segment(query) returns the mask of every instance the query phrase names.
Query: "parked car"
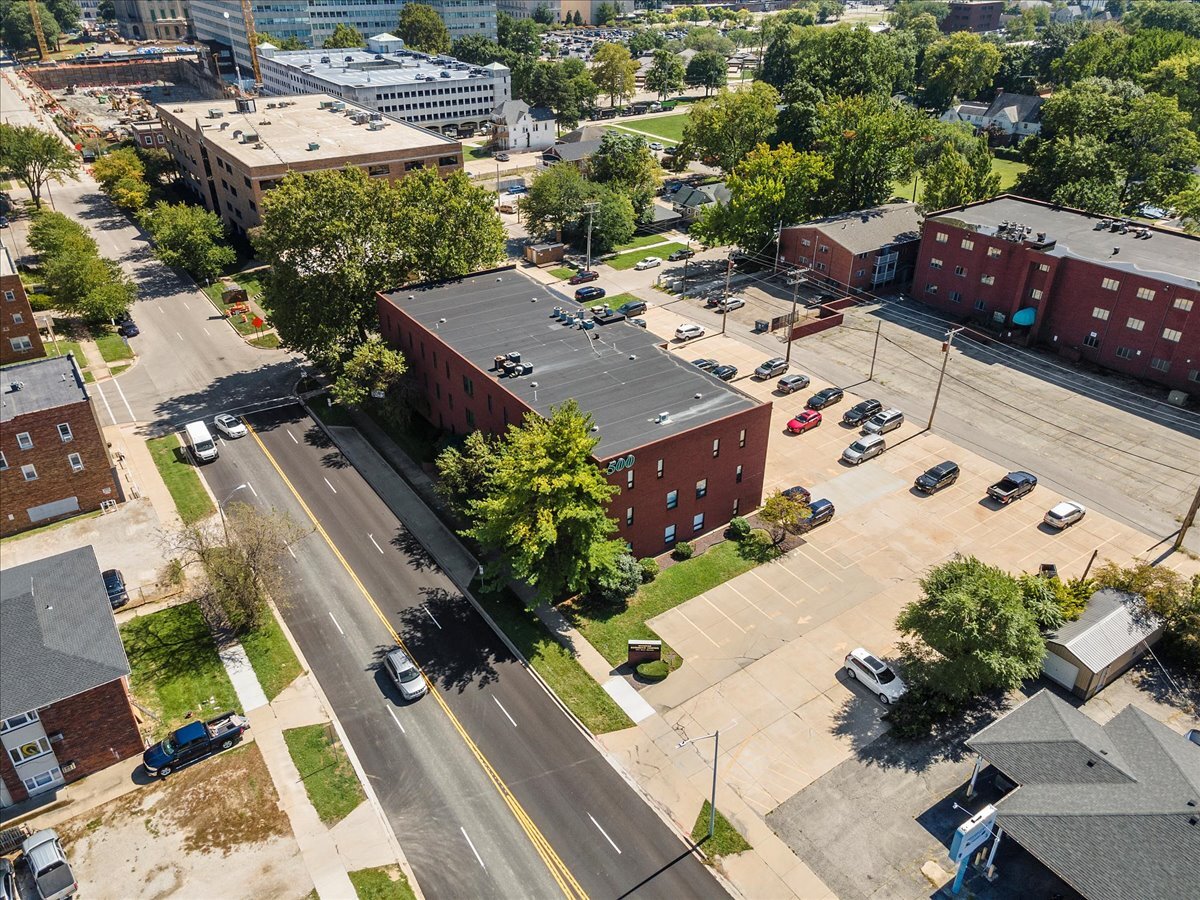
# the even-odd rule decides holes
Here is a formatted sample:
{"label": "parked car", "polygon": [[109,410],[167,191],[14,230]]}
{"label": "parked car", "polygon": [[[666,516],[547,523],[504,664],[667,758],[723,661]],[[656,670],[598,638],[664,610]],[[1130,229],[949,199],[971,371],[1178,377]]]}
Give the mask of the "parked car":
{"label": "parked car", "polygon": [[0,857],[0,900],[19,900],[17,891],[15,871],[13,864],[9,859]]}
{"label": "parked car", "polygon": [[1086,515],[1086,509],[1083,505],[1073,501],[1062,501],[1048,510],[1044,517],[1045,524],[1058,529],[1064,529],[1081,520]]}
{"label": "parked car", "polygon": [[799,413],[786,424],[789,431],[794,434],[799,434],[816,427],[820,425],[823,417],[820,412],[813,410],[804,410]]}
{"label": "parked car", "polygon": [[754,370],[753,377],[760,379],[765,379],[781,375],[785,373],[789,366],[788,362],[782,357],[775,357],[768,360],[761,364]]}
{"label": "parked car", "polygon": [[569,285],[577,285],[596,280],[600,277],[599,273],[594,271],[582,270],[567,280]]}
{"label": "parked car", "polygon": [[514,184],[508,188],[507,193],[511,195],[518,195],[527,193],[528,189],[526,185],[522,184]]}
{"label": "parked car", "polygon": [[[667,257],[668,261],[674,262],[689,259],[695,256],[695,251],[690,249],[685,248],[673,252]],[[676,189],[680,186],[676,185]]]}
{"label": "parked car", "polygon": [[7,217],[0,215],[0,228],[5,228],[9,227],[9,221]]}
{"label": "parked car", "polygon": [[777,385],[776,390],[780,393],[787,395],[806,388],[810,385],[810,378],[806,375],[798,373],[787,375],[780,379]]}
{"label": "parked car", "polygon": [[127,588],[120,570],[116,569],[103,571],[102,575],[110,605],[114,610],[126,604],[129,599]]}
{"label": "parked car", "polygon": [[226,439],[236,439],[244,436],[248,433],[246,427],[239,418],[229,414],[219,414],[214,419],[214,426]]}
{"label": "parked car", "polygon": [[743,298],[734,296],[720,301],[715,305],[719,312],[727,313],[745,306],[746,302]]}
{"label": "parked car", "polygon": [[844,662],[847,675],[850,679],[859,681],[873,693],[883,704],[888,705],[900,699],[907,689],[902,679],[886,664],[864,648],[860,647],[851,651],[845,658]]}
{"label": "parked car", "polygon": [[626,321],[630,324],[644,329],[648,326],[645,320],[641,318],[627,318]]}
{"label": "parked car", "polygon": [[675,334],[676,339],[684,342],[701,337],[705,334],[705,330],[702,326],[692,323],[684,323],[677,327]]}
{"label": "parked car", "polygon": [[801,519],[797,524],[800,531],[807,531],[831,520],[835,513],[834,503],[827,499],[812,500],[808,505],[809,514]]}
{"label": "parked car", "polygon": [[500,162],[508,162],[511,158],[509,154],[505,152],[501,152],[494,155],[494,159]]}
{"label": "parked car", "polygon": [[652,142],[649,144],[649,148],[654,151],[661,151],[664,149],[664,145],[659,142]]}
{"label": "parked car", "polygon": [[959,466],[951,461],[944,461],[926,470],[915,479],[914,486],[919,490],[928,494],[932,494],[955,483],[960,473]]}
{"label": "parked car", "polygon": [[617,308],[616,312],[627,317],[633,315],[640,313],[644,313],[647,309],[647,302],[640,300],[632,300],[624,303]]}
{"label": "parked car", "polygon": [[514,214],[517,210],[517,206],[511,203],[503,202],[499,206],[499,212],[507,214]]}
{"label": "parked car", "polygon": [[844,392],[839,387],[831,387],[822,390],[810,397],[806,404],[806,408],[820,410],[841,401],[844,396]]}
{"label": "parked car", "polygon": [[843,414],[842,420],[844,424],[855,427],[860,426],[871,417],[882,410],[882,403],[875,399],[868,399],[854,405]]}
{"label": "parked car", "polygon": [[726,381],[730,381],[737,376],[738,370],[736,366],[730,365],[721,365],[712,370],[712,374],[721,380]]}
{"label": "parked car", "polygon": [[662,151],[665,155],[670,156],[674,156],[677,152],[677,148],[674,146],[668,146]]}
{"label": "parked car", "polygon": [[712,371],[720,365],[716,359],[708,358],[700,358],[691,361],[691,364],[704,371]]}
{"label": "parked car", "polygon": [[26,838],[21,845],[22,854],[28,865],[40,900],[64,900],[75,895],[78,887],[57,834],[53,829],[43,829]]}
{"label": "parked car", "polygon": [[131,319],[118,325],[117,329],[117,333],[122,336],[128,338],[140,335],[140,329]]}
{"label": "parked car", "polygon": [[987,488],[987,496],[999,503],[1005,505],[1031,492],[1037,486],[1037,477],[1025,471],[1009,472],[1003,479]]}
{"label": "parked car", "polygon": [[783,496],[792,499],[798,500],[807,505],[811,500],[811,495],[808,490],[801,486],[794,486],[782,491]]}
{"label": "parked car", "polygon": [[147,749],[143,754],[143,766],[149,775],[168,776],[171,772],[233,746],[250,727],[248,718],[229,712],[205,722],[193,721],[176,730],[166,738]]}
{"label": "parked car", "polygon": [[416,700],[427,692],[428,686],[420,671],[403,650],[399,648],[395,648],[386,655],[384,662],[385,670],[396,685],[405,700]]}
{"label": "parked car", "polygon": [[647,256],[637,262],[634,266],[635,270],[644,270],[660,266],[662,262],[661,258],[654,256]]}
{"label": "parked car", "polygon": [[606,296],[606,289],[595,286],[587,286],[576,289],[574,296],[577,301],[589,301],[599,299]]}
{"label": "parked car", "polygon": [[903,426],[904,416],[901,410],[892,408],[881,411],[870,418],[863,426],[864,433],[873,434],[884,434]]}
{"label": "parked car", "polygon": [[880,435],[869,435],[858,439],[843,451],[841,459],[855,466],[878,455],[886,450],[886,442]]}

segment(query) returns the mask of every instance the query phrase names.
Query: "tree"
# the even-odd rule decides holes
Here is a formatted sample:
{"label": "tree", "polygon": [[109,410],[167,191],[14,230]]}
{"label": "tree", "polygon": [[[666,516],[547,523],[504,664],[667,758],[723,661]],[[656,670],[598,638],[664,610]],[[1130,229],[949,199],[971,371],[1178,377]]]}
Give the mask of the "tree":
{"label": "tree", "polygon": [[779,95],[771,86],[761,82],[755,82],[747,89],[734,92],[723,90],[714,98],[698,102],[693,106],[683,130],[683,140],[676,155],[682,160],[698,159],[707,164],[714,165],[726,172],[731,172],[741,159],[758,143],[769,139],[773,132]]}
{"label": "tree", "polygon": [[82,225],[62,213],[42,209],[34,214],[28,234],[28,242],[31,248],[43,256],[47,256],[62,252],[78,255],[98,254],[98,246]]}
{"label": "tree", "polygon": [[567,593],[582,591],[615,566],[617,558],[625,552],[625,542],[608,537],[618,528],[607,514],[608,502],[620,489],[609,483],[591,455],[599,439],[591,433],[592,417],[582,413],[573,399],[552,410],[549,417],[528,413],[522,426],[510,426],[497,450],[494,466],[487,475],[483,497],[470,503],[472,525],[461,533],[478,541],[488,561],[485,565],[486,578],[493,583],[508,574],[532,585],[540,602],[550,602]]}
{"label": "tree", "polygon": [[1160,94],[1175,98],[1180,109],[1191,116],[1192,131],[1200,129],[1200,51],[1186,53],[1181,53],[1163,60],[1144,76],[1143,81],[1147,88]]}
{"label": "tree", "polygon": [[697,53],[687,64],[684,79],[687,85],[694,87],[704,86],[706,97],[710,95],[712,90],[724,86],[727,81],[727,65],[726,58],[718,52],[709,50]]}
{"label": "tree", "polygon": [[960,30],[931,45],[924,56],[925,97],[928,104],[936,110],[943,110],[955,97],[973,98],[990,83],[1000,67],[1001,53],[994,44],[984,41],[978,34]]}
{"label": "tree", "polygon": [[[621,604],[636,593],[643,582],[644,569],[636,558],[629,553],[623,553],[614,560],[612,565],[600,572],[589,589],[590,593],[603,603],[610,606]],[[651,560],[656,569],[658,564]]]}
{"label": "tree", "polygon": [[[37,38],[27,2],[11,1],[0,7],[0,32],[4,45],[15,51],[34,49],[38,47]],[[47,45],[54,49],[58,46],[61,35],[61,27],[48,5],[43,2],[38,4],[39,15]]]}
{"label": "tree", "polygon": [[185,269],[196,279],[206,281],[214,279],[236,260],[236,254],[226,241],[226,229],[219,216],[201,207],[183,203],[173,205],[160,201],[145,214],[141,222],[154,239],[154,255],[166,265]]}
{"label": "tree", "polygon": [[601,0],[594,8],[593,17],[593,23],[599,25],[607,26],[616,21],[618,10],[616,5],[605,0]]}
{"label": "tree", "polygon": [[36,207],[41,209],[41,189],[52,180],[61,183],[64,178],[77,179],[78,162],[75,153],[57,137],[34,126],[15,126],[0,122],[0,174],[15,179],[28,189]]}
{"label": "tree", "polygon": [[808,504],[797,497],[789,497],[777,489],[767,498],[758,514],[759,519],[766,525],[773,544],[778,547],[789,533],[795,533],[810,513]]}
{"label": "tree", "polygon": [[490,267],[506,257],[507,234],[495,208],[495,196],[486,186],[473,184],[466,172],[460,170],[447,177],[441,177],[433,168],[425,168],[411,174],[393,185],[392,196],[403,214],[400,233],[412,275],[423,280],[445,280]]}
{"label": "tree", "polygon": [[659,167],[643,136],[610,131],[603,133],[599,147],[587,162],[587,176],[589,180],[619,191],[629,198],[636,217],[641,218],[650,207],[659,185]]}
{"label": "tree", "polygon": [[[510,53],[502,48],[499,44],[479,34],[471,34],[455,39],[452,46],[451,55],[456,59],[477,66],[483,66],[495,62],[503,62],[510,57]],[[514,95],[518,95],[515,88]]]}
{"label": "tree", "polygon": [[97,17],[100,22],[112,22],[116,21],[116,12],[114,0],[101,0],[97,7]]}
{"label": "tree", "polygon": [[298,38],[294,36],[289,36],[281,38],[273,36],[267,33],[256,33],[256,42],[259,46],[267,42],[281,50],[288,51],[301,50],[308,49],[306,45]]}
{"label": "tree", "polygon": [[1110,561],[1100,567],[1095,574],[1094,579],[1098,587],[1116,590],[1129,595],[1140,615],[1160,620],[1164,623],[1164,642],[1169,652],[1176,654],[1193,665],[1200,662],[1200,573],[1188,578],[1172,569],[1143,562],[1124,567]]}
{"label": "tree", "polygon": [[904,607],[895,624],[905,639],[900,643],[906,671],[924,687],[959,704],[995,689],[1010,690],[1040,673],[1046,643],[1014,577],[973,557],[957,557],[930,570],[920,581],[922,596]]}
{"label": "tree", "polygon": [[95,258],[100,263],[99,276],[87,292],[80,296],[74,307],[87,323],[94,324],[112,321],[129,309],[136,300],[138,291],[136,283],[124,273],[116,261],[105,258]]}
{"label": "tree", "polygon": [[548,5],[544,3],[540,3],[535,9],[532,15],[533,20],[539,24],[548,26],[555,24],[554,14]]}
{"label": "tree", "polygon": [[560,240],[565,229],[580,217],[583,204],[590,188],[586,180],[576,167],[569,163],[557,163],[533,178],[527,193],[519,202],[529,233],[540,238]]}
{"label": "tree", "polygon": [[667,42],[666,38],[662,31],[650,28],[636,30],[627,42],[632,57],[639,57],[645,53],[664,48]]}
{"label": "tree", "polygon": [[145,167],[136,149],[130,146],[111,151],[99,157],[92,166],[93,177],[98,181],[104,193],[123,209],[135,213],[144,208],[149,198],[150,191],[145,179]]}
{"label": "tree", "polygon": [[684,40],[684,48],[695,50],[699,53],[704,52],[714,52],[720,55],[723,59],[733,52],[734,48],[733,42],[714,27],[698,27],[689,30]]}
{"label": "tree", "polygon": [[1169,200],[1170,206],[1180,219],[1184,230],[1192,234],[1200,233],[1200,187],[1193,187],[1173,195]]}
{"label": "tree", "polygon": [[1000,179],[992,170],[992,157],[985,135],[975,135],[969,126],[956,124],[931,123],[931,133],[917,144],[916,163],[925,184],[922,206],[931,211],[963,205],[994,196],[999,191]]}
{"label": "tree", "polygon": [[[604,254],[627,242],[632,238],[636,228],[636,218],[631,201],[622,191],[598,184],[589,184],[585,199],[597,203],[591,218],[591,246],[593,255]],[[586,246],[588,229],[587,215],[582,215],[566,229],[566,237],[578,250]]]}
{"label": "tree", "polygon": [[501,11],[497,16],[497,41],[501,47],[517,55],[536,58],[541,51],[541,27],[533,19],[517,19]]}
{"label": "tree", "polygon": [[578,27],[583,25],[583,19],[580,10],[576,9],[572,20],[572,24]]}
{"label": "tree", "polygon": [[338,22],[333,31],[322,43],[322,49],[348,49],[365,47],[366,42],[362,34],[355,28],[345,23]]}
{"label": "tree", "polygon": [[798,149],[806,149],[812,145],[814,139],[819,106],[825,98],[819,88],[806,81],[797,80],[788,84],[784,89],[782,96],[784,107],[779,113],[776,124],[776,139],[780,144],[787,143]]}
{"label": "tree", "polygon": [[342,368],[331,389],[331,394],[338,403],[350,407],[361,407],[371,398],[382,399],[399,385],[408,368],[403,354],[390,348],[378,335],[371,335],[366,341],[356,346]]}
{"label": "tree", "polygon": [[684,65],[678,56],[670,51],[663,49],[656,49],[653,55],[653,61],[646,73],[645,80],[645,86],[647,90],[655,92],[660,100],[681,91],[684,85]]}
{"label": "tree", "polygon": [[830,28],[789,28],[775,34],[766,50],[760,78],[780,90],[798,78],[816,86],[826,97],[876,94],[889,97],[897,91],[910,91],[914,82],[917,47],[911,35],[903,32],[896,36],[871,32],[865,25],[853,26],[843,23]]}
{"label": "tree", "polygon": [[437,12],[429,5],[422,3],[408,2],[401,8],[397,29],[397,34],[409,48],[433,55],[445,53],[451,49],[451,42],[448,30]]}
{"label": "tree", "polygon": [[592,77],[600,92],[609,97],[611,106],[631,96],[635,89],[635,76],[638,66],[631,58],[628,49],[620,44],[610,43],[601,43],[593,53],[592,70]]}
{"label": "tree", "polygon": [[449,446],[436,457],[435,462],[438,474],[437,492],[447,503],[456,516],[465,519],[469,517],[472,502],[483,498],[488,475],[495,468],[499,439],[482,431],[476,430],[467,435],[460,447]]}
{"label": "tree", "polygon": [[891,24],[899,31],[910,27],[913,20],[925,15],[931,15],[939,25],[949,14],[949,3],[944,0],[904,0],[904,2],[897,3],[891,15]]}
{"label": "tree", "polygon": [[1195,37],[1200,37],[1200,7],[1193,3],[1166,2],[1168,0],[1136,0],[1123,21],[1127,28],[1134,29],[1153,28],[1179,32]]}

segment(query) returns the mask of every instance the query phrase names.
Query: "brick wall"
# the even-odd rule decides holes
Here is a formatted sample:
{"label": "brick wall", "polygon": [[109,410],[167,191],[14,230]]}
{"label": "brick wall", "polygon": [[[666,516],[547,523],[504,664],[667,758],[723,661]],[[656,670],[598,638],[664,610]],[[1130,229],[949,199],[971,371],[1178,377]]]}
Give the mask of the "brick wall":
{"label": "brick wall", "polygon": [[[23,284],[17,274],[0,276],[0,365],[40,358],[46,355]],[[11,341],[26,337],[32,346],[27,350],[16,350]]]}
{"label": "brick wall", "polygon": [[64,739],[52,745],[61,767],[75,761],[76,769],[69,773],[64,772],[64,778],[68,783],[100,770],[120,760],[141,754],[145,748],[130,701],[125,677],[51,705],[39,712],[45,732],[51,737],[60,731]]}

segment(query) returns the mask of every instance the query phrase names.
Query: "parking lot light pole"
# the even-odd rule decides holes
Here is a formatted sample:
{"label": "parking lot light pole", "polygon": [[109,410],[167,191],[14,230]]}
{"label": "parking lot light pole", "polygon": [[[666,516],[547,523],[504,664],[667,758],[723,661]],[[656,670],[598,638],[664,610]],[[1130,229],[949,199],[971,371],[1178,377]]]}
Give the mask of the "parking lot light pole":
{"label": "parking lot light pole", "polygon": [[677,750],[702,740],[712,738],[714,742],[714,748],[712,782],[712,789],[710,803],[710,815],[708,832],[706,840],[712,839],[715,831],[715,823],[716,807],[715,800],[717,780],[719,753],[719,730],[711,734],[691,739],[685,739],[677,744]]}
{"label": "parking lot light pole", "polygon": [[949,355],[952,339],[959,332],[963,330],[962,326],[950,329],[947,333],[946,338],[942,345],[943,359],[942,365],[940,371],[939,378],[926,428],[927,431],[931,429],[939,400]]}
{"label": "parking lot light pole", "polygon": [[584,209],[588,216],[588,224],[586,248],[586,258],[585,271],[591,271],[591,245],[593,214],[598,204],[594,201],[584,203]]}
{"label": "parking lot light pole", "polygon": [[873,374],[875,366],[877,352],[880,335],[882,320],[877,320],[877,327],[871,361],[870,370],[868,377],[868,381],[873,380]]}

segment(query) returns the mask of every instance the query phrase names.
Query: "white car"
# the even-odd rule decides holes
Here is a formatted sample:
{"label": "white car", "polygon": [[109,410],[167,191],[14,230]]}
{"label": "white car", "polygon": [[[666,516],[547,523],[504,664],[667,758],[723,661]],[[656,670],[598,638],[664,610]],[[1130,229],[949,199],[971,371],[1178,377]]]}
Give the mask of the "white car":
{"label": "white car", "polygon": [[676,339],[682,341],[687,341],[701,337],[705,334],[705,330],[702,326],[692,323],[684,323],[677,327],[675,334]]}
{"label": "white car", "polygon": [[720,301],[716,305],[716,309],[721,312],[726,313],[745,306],[747,301],[740,297],[733,296]]}
{"label": "white car", "polygon": [[662,263],[662,259],[655,256],[649,256],[642,259],[634,265],[635,270],[644,270],[660,266]]}
{"label": "white car", "polygon": [[1086,513],[1086,509],[1083,505],[1073,501],[1062,501],[1054,506],[1044,515],[1044,523],[1056,529],[1064,529],[1082,519]]}
{"label": "white car", "polygon": [[427,684],[420,671],[402,649],[397,647],[388,653],[384,659],[384,665],[387,673],[396,685],[405,700],[416,700],[427,692]]}
{"label": "white car", "polygon": [[900,699],[907,689],[903,681],[888,665],[864,648],[860,647],[851,651],[844,659],[846,673],[851,680],[858,680],[876,696],[883,704],[888,705]]}
{"label": "white car", "polygon": [[648,145],[650,149],[656,151],[661,151],[664,149],[664,145],[659,142],[652,142]]}
{"label": "white car", "polygon": [[214,425],[221,434],[228,439],[234,439],[242,437],[247,434],[247,428],[237,417],[227,414],[220,414],[215,417],[214,421]]}

